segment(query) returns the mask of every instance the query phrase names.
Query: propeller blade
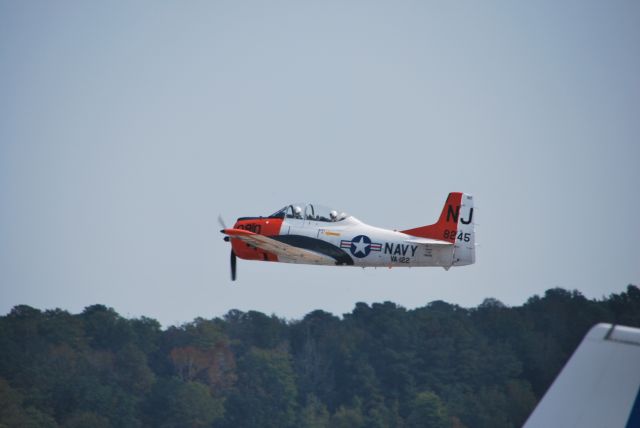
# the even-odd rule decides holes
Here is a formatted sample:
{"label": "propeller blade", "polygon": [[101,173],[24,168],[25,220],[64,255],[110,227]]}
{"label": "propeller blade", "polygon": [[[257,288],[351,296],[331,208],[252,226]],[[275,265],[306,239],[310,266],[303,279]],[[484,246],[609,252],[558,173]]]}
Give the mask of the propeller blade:
{"label": "propeller blade", "polygon": [[231,280],[234,281],[236,280],[236,256],[233,250],[231,250],[230,258],[231,274]]}
{"label": "propeller blade", "polygon": [[227,227],[221,215],[218,216],[218,221],[220,225],[223,229],[227,229]]}

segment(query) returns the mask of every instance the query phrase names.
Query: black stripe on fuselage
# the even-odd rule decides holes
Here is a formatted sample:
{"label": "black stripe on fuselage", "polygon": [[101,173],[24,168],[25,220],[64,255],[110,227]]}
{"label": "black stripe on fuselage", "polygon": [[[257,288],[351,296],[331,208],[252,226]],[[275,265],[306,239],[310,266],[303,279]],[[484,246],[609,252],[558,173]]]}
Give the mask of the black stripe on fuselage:
{"label": "black stripe on fuselage", "polygon": [[299,235],[278,235],[269,237],[283,243],[322,254],[334,258],[337,265],[354,265],[353,259],[342,249],[328,242],[315,238]]}

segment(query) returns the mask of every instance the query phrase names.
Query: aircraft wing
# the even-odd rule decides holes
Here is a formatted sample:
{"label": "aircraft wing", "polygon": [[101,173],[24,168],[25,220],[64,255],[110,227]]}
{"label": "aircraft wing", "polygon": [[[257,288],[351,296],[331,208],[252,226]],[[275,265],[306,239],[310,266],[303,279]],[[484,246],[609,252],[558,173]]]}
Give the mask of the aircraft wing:
{"label": "aircraft wing", "polygon": [[412,244],[426,245],[443,246],[449,246],[453,245],[452,243],[445,241],[427,238],[417,237],[412,237],[409,239],[405,240],[405,242]]}
{"label": "aircraft wing", "polygon": [[636,328],[601,323],[593,327],[582,341],[526,422],[523,428],[567,427],[596,428],[604,427],[617,428],[625,428],[640,427],[640,329]]}
{"label": "aircraft wing", "polygon": [[225,229],[221,232],[233,239],[239,239],[248,244],[270,253],[277,255],[278,257],[292,261],[298,261],[302,263],[330,265],[337,263],[334,258],[308,250],[284,243],[264,235],[257,234],[246,230],[238,229]]}

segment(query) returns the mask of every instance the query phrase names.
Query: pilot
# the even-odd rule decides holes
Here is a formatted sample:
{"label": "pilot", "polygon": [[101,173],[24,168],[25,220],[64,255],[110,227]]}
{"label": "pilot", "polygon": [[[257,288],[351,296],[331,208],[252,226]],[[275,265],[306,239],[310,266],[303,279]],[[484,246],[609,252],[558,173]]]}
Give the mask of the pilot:
{"label": "pilot", "polygon": [[331,210],[330,213],[330,217],[332,222],[334,222],[338,221],[338,215],[337,211],[333,210]]}
{"label": "pilot", "polygon": [[295,206],[293,210],[294,210],[294,218],[298,219],[302,219],[302,210],[299,206]]}

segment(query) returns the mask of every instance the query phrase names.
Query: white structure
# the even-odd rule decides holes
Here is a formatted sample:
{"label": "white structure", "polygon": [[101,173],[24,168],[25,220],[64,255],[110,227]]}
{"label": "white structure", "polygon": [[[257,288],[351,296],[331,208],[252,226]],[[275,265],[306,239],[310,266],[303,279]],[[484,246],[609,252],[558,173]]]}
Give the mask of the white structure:
{"label": "white structure", "polygon": [[314,204],[291,204],[266,217],[240,217],[229,230],[219,218],[226,241],[231,242],[231,272],[233,281],[236,277],[236,258],[252,260],[336,266],[383,267],[415,267],[436,266],[446,268],[475,264],[475,242],[473,196],[459,192],[451,192],[436,223],[400,231],[385,229],[368,225],[349,215]]}
{"label": "white structure", "polygon": [[587,428],[640,428],[640,329],[608,324],[598,324],[589,331],[525,424],[524,428],[574,427]]}

